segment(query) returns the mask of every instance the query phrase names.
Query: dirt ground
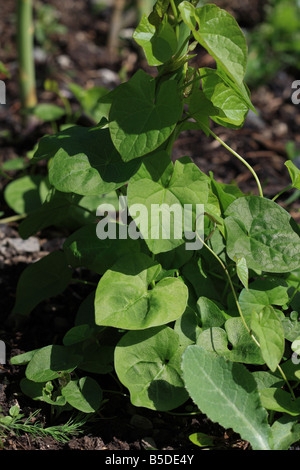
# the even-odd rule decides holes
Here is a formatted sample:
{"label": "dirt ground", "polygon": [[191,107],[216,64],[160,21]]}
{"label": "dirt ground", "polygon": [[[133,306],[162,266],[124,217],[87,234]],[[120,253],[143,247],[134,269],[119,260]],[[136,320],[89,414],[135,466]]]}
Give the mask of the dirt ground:
{"label": "dirt ground", "polygon": [[[37,4],[51,4],[58,14],[57,21],[66,27],[66,33],[52,35],[51,48],[37,44],[35,50],[38,102],[60,102],[56,96],[44,90],[44,80],[49,77],[57,81],[61,90],[76,109],[76,103],[69,91],[68,84],[74,82],[84,87],[101,86],[113,88],[120,83],[120,76],[130,76],[137,68],[142,67],[147,71],[147,65],[132,41],[124,39],[115,57],[110,54],[107,47],[110,29],[111,9],[96,10],[96,0],[51,0]],[[127,397],[111,394],[104,397],[108,402],[86,427],[83,434],[72,438],[66,444],[61,444],[50,438],[37,439],[24,433],[19,436],[11,432],[0,440],[0,449],[12,450],[142,450],[154,446],[159,449],[170,450],[196,450],[187,437],[194,432],[203,432],[216,437],[216,449],[235,450],[249,450],[250,446],[229,430],[225,430],[202,415],[184,416],[135,408],[129,402]],[[70,285],[63,295],[39,305],[25,324],[16,325],[10,321],[10,313],[14,303],[16,286],[20,273],[29,263],[62,246],[64,234],[53,229],[36,234],[32,249],[19,246],[15,241],[19,238],[17,222],[0,226],[0,284],[1,288],[0,305],[0,339],[6,342],[8,358],[25,351],[55,343],[59,344],[65,332],[71,327],[79,304],[90,293],[87,286]],[[238,131],[215,127],[214,132],[252,164],[264,186],[266,196],[273,196],[290,183],[288,172],[284,164],[287,159],[286,144],[291,141],[300,147],[300,136],[298,132],[300,121],[299,108],[291,103],[291,84],[297,77],[292,72],[278,72],[273,81],[252,91],[252,100],[258,112],[258,116],[250,115],[244,128]],[[0,58],[10,72],[10,79],[5,79],[7,86],[7,105],[0,107],[0,164],[8,160],[25,155],[31,150],[39,138],[50,130],[47,124],[35,122],[28,128],[24,128],[20,119],[20,103],[17,74],[15,1],[7,0],[1,6],[0,29],[1,33]],[[256,191],[256,184],[248,170],[219,144],[200,133],[189,131],[181,135],[174,148],[174,159],[188,154],[203,172],[213,172],[217,180],[227,183],[236,182],[243,191]],[[10,406],[18,403],[26,416],[40,407],[38,418],[46,427],[52,424],[49,407],[40,403],[35,403],[20,394],[19,383],[25,369],[7,364],[0,367],[0,404],[3,414],[7,414]],[[252,27],[263,18],[262,2],[253,0],[242,2],[216,2],[234,14],[243,27]],[[13,215],[3,199],[3,191],[8,181],[3,177],[0,181],[0,209],[6,216]],[[298,199],[291,208],[291,215],[300,223],[299,211],[300,204]],[[198,61],[201,66],[210,64],[210,58],[205,54],[200,52]],[[104,388],[114,390],[113,381]],[[134,23],[128,23],[127,30],[134,27]],[[63,422],[67,417],[61,416],[59,420]],[[279,201],[284,206],[285,199]]]}

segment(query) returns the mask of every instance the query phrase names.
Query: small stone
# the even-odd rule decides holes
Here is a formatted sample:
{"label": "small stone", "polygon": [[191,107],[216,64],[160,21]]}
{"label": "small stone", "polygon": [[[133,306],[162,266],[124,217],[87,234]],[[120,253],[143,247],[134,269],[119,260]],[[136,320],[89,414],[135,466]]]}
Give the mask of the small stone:
{"label": "small stone", "polygon": [[34,253],[40,251],[40,245],[38,239],[34,237],[31,237],[26,240],[24,240],[20,238],[11,238],[7,240],[9,246],[13,247],[16,251],[18,253]]}
{"label": "small stone", "polygon": [[102,83],[104,87],[110,88],[114,88],[120,84],[120,79],[118,75],[118,74],[111,70],[106,68],[103,68],[99,70],[97,74]]}

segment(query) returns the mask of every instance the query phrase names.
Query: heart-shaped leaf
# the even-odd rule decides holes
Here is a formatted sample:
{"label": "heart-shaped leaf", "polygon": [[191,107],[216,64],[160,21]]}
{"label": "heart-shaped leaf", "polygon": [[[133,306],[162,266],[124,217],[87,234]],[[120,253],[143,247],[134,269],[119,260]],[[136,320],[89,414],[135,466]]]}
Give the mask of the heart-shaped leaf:
{"label": "heart-shaped leaf", "polygon": [[[185,236],[184,219],[185,215],[188,211],[191,216],[190,232],[194,232],[198,206],[207,202],[209,193],[208,178],[193,164],[189,158],[184,158],[177,160],[174,167],[167,152],[158,152],[145,160],[136,175],[129,181],[128,190],[128,203],[129,211],[136,223],[150,251],[156,254],[169,251],[185,243]],[[202,214],[197,215],[204,216],[202,207]]]}
{"label": "heart-shaped leaf", "polygon": [[46,382],[58,378],[62,372],[72,372],[77,367],[81,360],[81,356],[77,354],[74,354],[74,350],[64,346],[58,345],[49,345],[38,350],[33,356],[31,360],[28,364],[25,372],[26,378],[34,382]]}
{"label": "heart-shaped leaf", "polygon": [[179,345],[179,340],[177,335],[170,327],[160,327],[138,332],[134,331],[126,333],[119,342],[115,350],[115,368],[119,379],[124,386],[128,388],[130,392],[131,402],[135,405],[157,410],[166,411],[176,408],[185,402],[188,397],[181,376],[180,364],[182,351]]}
{"label": "heart-shaped leaf", "polygon": [[62,293],[66,288],[70,282],[72,273],[67,263],[64,253],[59,251],[54,251],[45,257],[27,267],[22,273],[19,279],[17,287],[15,304],[13,310],[15,314],[27,315],[42,301]]}
{"label": "heart-shaped leaf", "polygon": [[69,404],[80,411],[84,413],[92,413],[98,410],[100,407],[102,399],[102,391],[100,387],[96,381],[90,377],[83,377],[78,380],[71,380],[66,386],[62,388],[62,394],[66,399]]}
{"label": "heart-shaped leaf", "polygon": [[139,240],[123,239],[117,238],[113,239],[107,238],[104,240],[99,239],[96,232],[96,225],[92,224],[89,224],[76,231],[69,237],[66,240],[63,247],[67,260],[72,267],[84,267],[102,275],[121,257],[128,253],[137,253],[141,251],[141,244]]}
{"label": "heart-shaped leaf", "polygon": [[143,16],[138,26],[133,35],[133,37],[138,44],[143,47],[149,66],[158,66],[163,64],[169,60],[175,53],[178,47],[178,43],[175,31],[167,21],[163,21],[159,26],[157,30],[153,23],[152,25],[146,15]]}
{"label": "heart-shaped leaf", "polygon": [[179,6],[183,19],[193,32],[195,38],[212,56],[216,60],[218,67],[222,69],[238,84],[242,83],[246,71],[247,57],[247,47],[246,40],[242,32],[235,19],[228,13],[215,5],[210,4],[196,9],[188,2],[184,0]]}
{"label": "heart-shaped leaf", "polygon": [[188,289],[180,279],[174,278],[164,278],[154,286],[155,280],[161,270],[161,266],[146,255],[140,253],[135,256],[127,255],[115,263],[102,277],[97,287],[95,299],[95,305],[96,325],[111,326],[131,330],[137,330],[165,324],[175,320],[184,312],[187,303]]}
{"label": "heart-shaped leaf", "polygon": [[156,80],[141,70],[140,70],[125,84],[120,87],[116,94],[111,107],[109,117],[109,127],[112,140],[116,148],[119,152],[125,162],[141,157],[157,149],[160,145],[164,143],[173,131],[182,114],[183,104],[177,91],[177,85],[175,81],[171,80],[163,83],[157,91],[156,88]]}
{"label": "heart-shaped leaf", "polygon": [[276,314],[275,310],[271,306],[267,306],[261,312],[254,311],[252,314],[251,323],[251,327],[260,344],[263,358],[270,369],[274,372],[282,359],[285,347],[285,341],[283,328],[280,320]]}
{"label": "heart-shaped leaf", "polygon": [[232,260],[244,257],[246,260],[248,268],[261,271],[279,273],[289,272],[300,267],[300,243],[299,230],[289,214],[281,207],[274,202],[267,199],[256,196],[246,196],[235,201],[228,207],[225,213],[226,217],[225,224],[227,235],[227,251],[228,255]]}
{"label": "heart-shaped leaf", "polygon": [[215,70],[207,68],[202,68],[200,71],[202,78],[203,91],[206,98],[210,100],[214,107],[220,111],[215,114],[210,114],[210,117],[217,123],[226,127],[238,128],[242,126],[249,109],[249,107],[236,91],[225,83]]}
{"label": "heart-shaped leaf", "polygon": [[120,187],[127,182],[129,178],[133,175],[139,166],[139,162],[135,162],[127,163],[123,162],[120,156],[112,143],[108,129],[104,129],[100,126],[90,128],[78,126],[73,126],[52,136],[44,136],[41,140],[34,158],[39,159],[43,158],[52,159],[49,170],[49,179],[51,184],[58,190],[62,192],[68,192],[83,195],[100,195],[108,193]]}

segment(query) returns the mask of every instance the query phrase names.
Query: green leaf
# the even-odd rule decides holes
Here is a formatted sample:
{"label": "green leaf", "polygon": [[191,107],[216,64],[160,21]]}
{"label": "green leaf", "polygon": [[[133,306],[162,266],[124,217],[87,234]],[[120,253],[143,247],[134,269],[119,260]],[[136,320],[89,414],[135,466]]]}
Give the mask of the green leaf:
{"label": "green leaf", "polygon": [[105,374],[109,373],[113,371],[113,362],[114,348],[117,341],[113,342],[110,344],[103,344],[103,339],[100,345],[98,341],[90,342],[86,342],[83,346],[81,352],[82,356],[82,360],[78,366],[79,369],[93,374]]}
{"label": "green leaf", "polygon": [[240,280],[246,289],[248,289],[248,284],[249,274],[246,259],[243,257],[239,257],[241,258],[237,259],[236,264],[237,274]]}
{"label": "green leaf", "polygon": [[294,443],[300,440],[300,424],[298,423],[298,419],[287,415],[281,417],[273,423],[272,428],[272,449],[277,450],[289,450],[290,446]]}
{"label": "green leaf", "polygon": [[97,327],[95,323],[95,312],[94,303],[95,295],[95,291],[92,291],[81,303],[79,306],[75,319],[75,326],[83,325],[87,324],[91,327],[93,328]]}
{"label": "green leaf", "polygon": [[211,300],[205,297],[200,297],[197,303],[197,308],[200,315],[201,321],[201,325],[202,329],[207,329],[213,327],[217,327],[222,326],[225,322],[226,318],[224,314],[218,306],[218,305]]}
{"label": "green leaf", "polygon": [[19,214],[29,213],[39,208],[44,201],[49,188],[47,182],[43,176],[39,175],[26,175],[11,182],[5,187],[4,196],[6,202],[13,211]]}
{"label": "green leaf", "polygon": [[251,327],[260,344],[263,358],[270,369],[274,372],[281,361],[284,351],[285,345],[285,341],[283,328],[280,320],[271,306],[266,306],[262,311],[253,311],[251,321]]}
{"label": "green leaf", "polygon": [[294,352],[300,356],[300,336],[295,340],[294,340],[291,347]]}
{"label": "green leaf", "polygon": [[69,346],[80,343],[92,337],[96,330],[87,324],[82,324],[84,325],[78,325],[73,327],[69,330],[67,332],[64,336],[63,339],[63,343],[65,346]]}
{"label": "green leaf", "polygon": [[116,148],[124,161],[129,161],[145,155],[153,151],[166,141],[173,131],[182,114],[183,106],[178,93],[176,83],[173,79],[163,83],[160,88],[156,90],[156,80],[140,69],[130,80],[119,88],[111,107],[109,117],[109,128],[112,140]]}
{"label": "green leaf", "polygon": [[187,248],[183,245],[180,246],[170,251],[161,253],[156,256],[156,258],[162,266],[163,268],[168,270],[171,269],[177,269],[181,268],[191,259],[193,255],[193,251],[185,249]]}
{"label": "green leaf", "polygon": [[170,0],[157,0],[154,5],[153,9],[149,16],[150,23],[158,27],[163,17],[167,11],[170,3]]}
{"label": "green leaf", "polygon": [[230,14],[214,5],[208,5],[195,9],[188,2],[184,1],[179,5],[179,9],[185,22],[191,29],[195,38],[209,53],[216,61],[218,68],[222,69],[236,84],[241,84],[245,75],[247,62],[247,48],[246,39],[236,21]]}
{"label": "green leaf", "polygon": [[195,294],[197,298],[204,296],[208,297],[212,300],[220,301],[221,297],[220,292],[224,286],[220,287],[217,280],[211,277],[209,273],[209,269],[202,258],[197,259],[193,258],[190,262],[185,265],[182,270],[183,276],[193,287]]}
{"label": "green leaf", "polygon": [[131,401],[134,406],[139,406],[162,411],[166,411],[176,408],[182,404],[187,400],[187,396],[181,376],[180,364],[181,356],[181,351],[177,334],[170,327],[159,327],[150,329],[143,331],[134,331],[126,333],[119,342],[115,350],[115,369],[119,379],[123,385],[129,389]]}
{"label": "green leaf", "polygon": [[77,126],[71,127],[52,136],[45,136],[40,140],[38,148],[34,156],[35,159],[52,159],[49,166],[49,179],[51,184],[58,190],[62,192],[68,192],[83,195],[97,195],[106,194],[124,185],[135,172],[139,166],[139,162],[133,162],[127,163],[123,162],[119,154],[112,143],[108,129],[103,129],[100,125],[92,128]]}
{"label": "green leaf", "polygon": [[299,190],[300,188],[300,171],[292,161],[289,161],[285,162],[286,167],[287,167],[292,181],[293,187]]}
{"label": "green leaf", "polygon": [[281,363],[281,368],[283,371],[285,375],[288,380],[293,381],[299,382],[300,378],[300,370],[299,366],[300,362],[300,358],[292,358],[292,360],[288,360],[282,364]]}
{"label": "green leaf", "polygon": [[38,383],[40,382],[34,382],[26,378],[22,378],[20,382],[20,388],[23,393],[28,396],[33,400],[37,400],[42,401],[50,405],[59,406],[66,406],[66,400],[63,396],[59,395],[52,398],[52,394],[46,393],[45,389],[47,384],[44,382]]}
{"label": "green leaf", "polygon": [[209,127],[210,121],[210,116],[214,116],[217,112],[212,103],[205,95],[202,90],[196,89],[191,95],[188,100],[189,108],[189,113],[191,117],[195,119],[201,128],[201,124],[204,125],[204,132],[207,132],[205,127]]}
{"label": "green leaf", "polygon": [[55,251],[43,258],[25,268],[18,281],[16,293],[16,299],[13,311],[14,314],[27,315],[41,302],[47,299],[61,294],[66,288],[70,282],[72,273],[67,264],[64,253],[59,251]]}
{"label": "green leaf", "polygon": [[27,365],[30,361],[35,353],[36,353],[38,349],[34,349],[36,350],[29,351],[18,355],[13,357],[10,359],[10,363],[13,365]]}
{"label": "green leaf", "polygon": [[253,312],[260,313],[265,307],[272,306],[283,306],[289,301],[288,289],[287,285],[282,281],[268,278],[270,279],[260,279],[255,281],[250,284],[249,289],[243,289],[240,294],[239,299],[240,306],[246,320],[250,325],[250,320]]}
{"label": "green leaf", "polygon": [[238,198],[246,196],[240,190],[237,185],[220,183],[213,179],[213,174],[214,173],[210,172],[210,176],[213,193],[217,196],[222,212],[223,213],[225,212],[228,206]]}
{"label": "green leaf", "polygon": [[252,374],[255,380],[259,391],[268,388],[275,386],[273,387],[283,387],[285,383],[284,384],[283,378],[279,379],[278,376],[270,372],[264,371],[256,371],[252,373]]}
{"label": "green leaf", "polygon": [[197,345],[201,346],[202,348],[211,352],[214,352],[233,362],[238,362],[248,364],[263,364],[264,362],[259,348],[251,338],[242,321],[241,318],[231,318],[226,321],[225,326],[225,330],[218,327],[212,327],[209,329],[205,330],[198,336]]}
{"label": "green leaf", "polygon": [[152,25],[146,15],[143,16],[133,35],[133,39],[143,48],[149,65],[152,66],[158,66],[163,64],[169,60],[176,52],[178,45],[176,34],[173,28],[167,21],[163,21],[159,26],[157,31],[156,26]]}
{"label": "green leaf", "polygon": [[62,394],[66,399],[69,404],[80,411],[84,413],[94,413],[100,408],[102,399],[102,391],[100,387],[96,381],[90,377],[83,377],[78,380],[71,380],[66,386],[62,388]]}
{"label": "green leaf", "polygon": [[6,161],[2,164],[1,165],[1,169],[4,171],[15,171],[22,170],[26,169],[29,165],[24,157],[16,157],[14,158]]}
{"label": "green leaf", "polygon": [[267,414],[261,404],[256,384],[250,372],[241,364],[227,362],[223,357],[217,357],[213,354],[197,346],[189,346],[183,354],[182,368],[185,385],[191,397],[202,412],[206,414],[208,418],[226,428],[231,428],[244,439],[250,442],[254,450],[270,450],[269,440],[270,436],[270,428],[267,422]]}
{"label": "green leaf", "polygon": [[201,68],[200,73],[202,77],[202,84],[204,95],[213,105],[219,112],[210,115],[211,119],[217,123],[226,127],[240,128],[244,123],[249,107],[236,91],[226,84],[214,69],[205,68]]}
{"label": "green leaf", "polygon": [[27,366],[25,372],[26,378],[34,382],[46,382],[58,378],[62,372],[72,372],[78,365],[81,359],[81,355],[74,354],[74,350],[60,345],[50,345],[40,349],[36,352]]}
{"label": "green leaf", "polygon": [[281,207],[272,201],[256,196],[246,196],[235,201],[228,207],[225,213],[226,217],[225,222],[227,237],[227,252],[229,257],[233,260],[241,257],[245,258],[249,269],[260,270],[268,272],[280,273],[289,272],[300,267],[300,240],[297,227],[290,215]]}
{"label": "green leaf", "polygon": [[174,331],[178,334],[181,347],[182,346],[187,346],[191,344],[195,344],[202,330],[200,326],[200,319],[198,313],[195,311],[188,305],[184,313],[178,319],[175,323],[174,327]]}
{"label": "green leaf", "polygon": [[269,389],[264,389],[260,391],[260,395],[262,404],[267,410],[271,410],[282,413],[286,413],[292,416],[296,416],[300,415],[300,398],[293,400],[289,393],[279,388],[267,388]]}
{"label": "green leaf", "polygon": [[[188,157],[177,160],[174,168],[169,156],[166,152],[158,152],[145,160],[136,174],[129,182],[127,195],[129,211],[141,233],[150,251],[156,254],[169,251],[185,243],[184,234],[184,215],[189,211],[191,215],[191,228],[195,229],[197,205],[206,204],[208,197],[208,179]],[[184,211],[184,206],[189,204],[191,205]],[[134,212],[137,207],[137,213]]]}
{"label": "green leaf", "polygon": [[286,316],[281,320],[284,331],[284,335],[287,340],[293,342],[300,338],[300,322],[298,319],[298,313],[294,311],[295,312],[291,312],[290,316]]}
{"label": "green leaf", "polygon": [[[98,238],[95,224],[89,224],[76,231],[65,240],[63,247],[68,263],[73,267],[83,267],[99,274],[104,274],[106,270],[110,268],[119,258],[129,253],[139,253],[141,250],[141,244],[139,240],[115,238],[116,239],[107,238],[103,240]],[[116,231],[118,227],[118,224],[116,224]]]}
{"label": "green leaf", "polygon": [[102,118],[106,116],[106,110],[103,104],[97,101],[108,93],[110,91],[103,87],[95,86],[89,89],[85,89],[75,83],[69,83],[69,88],[79,102],[83,110],[90,117],[98,124]]}
{"label": "green leaf", "polygon": [[43,121],[55,121],[61,118],[62,117],[66,114],[64,109],[56,105],[49,103],[41,103],[36,106],[33,110],[33,114],[37,117]]}
{"label": "green leaf", "polygon": [[70,230],[75,230],[88,223],[96,221],[96,210],[100,202],[103,202],[102,196],[89,196],[83,197],[71,194],[61,193],[55,190],[54,190],[44,203],[37,209],[29,214],[27,218],[19,224],[19,233],[21,237],[25,239],[41,230],[50,226],[63,227],[67,228]]}
{"label": "green leaf", "polygon": [[109,326],[126,329],[143,329],[168,323],[177,319],[184,312],[187,303],[188,289],[182,281],[176,278],[164,278],[149,290],[162,268],[159,264],[144,254],[140,253],[134,257],[130,255],[125,256],[115,263],[102,277],[97,287],[95,299],[95,305],[96,325]]}
{"label": "green leaf", "polygon": [[201,448],[206,447],[211,447],[215,445],[214,442],[214,438],[203,433],[194,433],[189,436],[189,440],[194,444]]}

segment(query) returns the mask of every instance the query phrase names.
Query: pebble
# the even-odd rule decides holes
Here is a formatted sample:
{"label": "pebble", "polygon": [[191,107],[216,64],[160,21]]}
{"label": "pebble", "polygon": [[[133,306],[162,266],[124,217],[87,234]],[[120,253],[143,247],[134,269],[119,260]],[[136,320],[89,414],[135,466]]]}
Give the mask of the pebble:
{"label": "pebble", "polygon": [[31,237],[25,240],[24,240],[20,238],[11,238],[7,240],[8,245],[15,249],[17,253],[34,253],[40,251],[40,247],[39,240],[35,237]]}
{"label": "pebble", "polygon": [[116,73],[111,70],[106,68],[102,68],[97,71],[97,76],[100,80],[101,81],[103,86],[112,89],[119,85],[120,83],[120,79],[117,73]]}

